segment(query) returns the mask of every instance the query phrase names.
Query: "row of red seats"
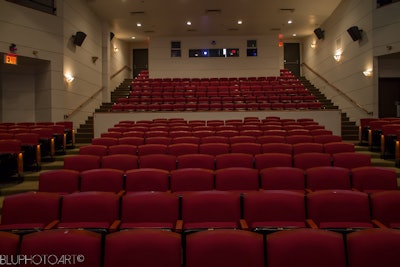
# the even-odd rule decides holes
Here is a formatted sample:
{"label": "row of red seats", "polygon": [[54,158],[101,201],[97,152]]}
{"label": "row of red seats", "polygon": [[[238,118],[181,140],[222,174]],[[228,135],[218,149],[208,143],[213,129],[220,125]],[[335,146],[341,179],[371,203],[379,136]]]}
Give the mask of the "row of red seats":
{"label": "row of red seats", "polygon": [[302,142],[293,144],[280,142],[279,141],[262,144],[254,142],[238,142],[226,143],[222,142],[214,143],[204,143],[200,144],[184,142],[169,143],[171,140],[167,138],[157,138],[159,137],[148,138],[145,145],[143,139],[135,137],[126,137],[118,140],[118,144],[109,146],[94,144],[80,147],[79,152],[80,155],[94,155],[103,157],[107,155],[122,154],[143,156],[153,154],[168,154],[176,156],[191,154],[205,154],[214,156],[222,154],[235,153],[241,153],[253,155],[268,153],[282,153],[292,155],[297,155],[303,153],[327,153],[332,155],[337,153],[348,152],[355,152],[354,144],[345,142],[334,142],[324,143]]}
{"label": "row of red seats", "polygon": [[236,104],[232,103],[187,103],[177,103],[173,104],[169,103],[154,103],[150,104],[146,103],[134,104],[115,104],[111,107],[113,111],[197,111],[205,111],[212,110],[216,111],[221,110],[281,110],[286,109],[321,109],[323,105],[319,102],[310,102],[288,103],[268,103],[270,102],[260,103],[255,102],[253,103],[240,103]]}
{"label": "row of red seats", "polygon": [[214,156],[206,154],[188,154],[177,156],[166,154],[152,154],[141,156],[122,154],[107,155],[102,157],[91,155],[77,155],[69,156],[64,159],[64,168],[80,171],[102,168],[112,168],[124,170],[143,168],[156,168],[170,171],[179,168],[194,168],[219,169],[233,167],[237,167],[254,168],[260,170],[271,167],[294,167],[304,169],[321,166],[333,166],[346,168],[350,169],[365,166],[371,166],[371,160],[370,155],[362,153],[350,152],[345,152],[333,154],[312,152],[314,153],[303,153],[295,155],[280,153],[267,153],[254,155],[242,153],[235,153],[221,154]]}
{"label": "row of red seats", "polygon": [[368,229],[348,234],[345,240],[339,233],[329,232],[313,229],[299,229],[269,234],[264,240],[262,235],[240,230],[230,230],[202,231],[183,237],[176,233],[164,231],[157,229],[141,229],[113,233],[108,235],[103,239],[101,235],[84,230],[54,230],[34,233],[23,236],[21,240],[18,235],[7,233],[0,233],[0,248],[4,256],[3,262],[7,265],[11,265],[9,259],[16,259],[20,254],[25,255],[30,259],[35,257],[39,260],[45,257],[36,255],[53,255],[48,260],[53,263],[67,255],[71,257],[69,262],[84,267],[115,267],[141,266],[154,267],[179,267],[183,266],[192,267],[217,266],[222,267],[262,267],[266,266],[273,267],[289,266],[308,267],[350,267],[400,266],[399,253],[400,232],[392,229]]}
{"label": "row of red seats", "polygon": [[210,229],[240,229],[266,233],[285,229],[298,228],[308,228],[338,231],[345,233],[366,228],[397,228],[400,224],[400,191],[383,191],[369,195],[363,192],[347,190],[323,190],[310,193],[305,196],[295,192],[281,190],[277,191],[262,191],[250,192],[242,195],[235,192],[214,191],[199,191],[183,194],[179,196],[164,192],[143,192],[129,193],[122,196],[109,192],[80,192],[62,195],[52,193],[32,192],[6,196],[3,202],[2,221],[0,225],[1,230],[26,232],[33,231],[55,229],[89,229],[105,233],[114,232],[120,230],[140,228],[158,228],[187,233],[195,231]]}
{"label": "row of red seats", "polygon": [[54,170],[40,173],[38,191],[64,194],[82,191],[105,191],[117,193],[121,195],[126,192],[149,191],[157,191],[177,193],[196,191],[213,190],[236,191],[242,193],[260,190],[289,190],[303,194],[326,189],[357,190],[362,192],[371,193],[387,190],[397,190],[397,178],[395,169],[371,166],[349,169],[340,167],[325,166],[310,168],[306,170],[292,167],[272,167],[263,169],[259,171],[253,168],[233,167],[216,170],[201,168],[183,168],[170,171],[152,168],[131,169],[126,171],[107,168],[86,170],[81,172],[67,169]]}

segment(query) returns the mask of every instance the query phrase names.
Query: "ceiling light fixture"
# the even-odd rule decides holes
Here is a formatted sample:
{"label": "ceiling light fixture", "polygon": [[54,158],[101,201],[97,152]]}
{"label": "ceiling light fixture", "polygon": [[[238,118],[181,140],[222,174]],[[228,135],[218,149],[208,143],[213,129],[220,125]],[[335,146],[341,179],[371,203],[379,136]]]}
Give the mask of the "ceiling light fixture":
{"label": "ceiling light fixture", "polygon": [[292,36],[295,37],[298,35],[295,33],[293,33]]}
{"label": "ceiling light fixture", "polygon": [[131,39],[136,39],[136,37],[134,36],[132,36]]}
{"label": "ceiling light fixture", "polygon": [[191,21],[187,21],[186,24],[189,26],[192,24]]}
{"label": "ceiling light fixture", "polygon": [[286,23],[291,24],[294,22],[291,20],[290,20]]}
{"label": "ceiling light fixture", "polygon": [[69,73],[65,73],[64,76],[67,83],[72,83],[74,79],[74,78],[71,73],[67,72]]}
{"label": "ceiling light fixture", "polygon": [[238,20],[237,24],[241,25],[242,23],[243,25],[243,21],[242,20]]}
{"label": "ceiling light fixture", "polygon": [[141,27],[143,25],[139,22],[135,25],[137,25],[137,27]]}

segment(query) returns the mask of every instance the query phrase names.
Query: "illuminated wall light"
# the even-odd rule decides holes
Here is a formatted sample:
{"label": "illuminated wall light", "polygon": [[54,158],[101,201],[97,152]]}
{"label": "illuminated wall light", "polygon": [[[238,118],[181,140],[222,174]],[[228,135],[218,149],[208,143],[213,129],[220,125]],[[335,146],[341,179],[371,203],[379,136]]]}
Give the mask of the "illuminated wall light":
{"label": "illuminated wall light", "polygon": [[117,47],[114,47],[113,49],[116,54],[119,50]]}
{"label": "illuminated wall light", "polygon": [[373,71],[370,67],[369,69],[367,69],[364,71],[363,72],[364,76],[369,77],[371,77],[373,73]]}
{"label": "illuminated wall light", "polygon": [[316,47],[316,43],[314,42],[310,45],[312,49],[315,49]]}
{"label": "illuminated wall light", "polygon": [[298,35],[295,33],[293,33],[292,36],[295,37]]}
{"label": "illuminated wall light", "polygon": [[139,22],[135,25],[137,25],[137,27],[141,27],[143,25]]}
{"label": "illuminated wall light", "polygon": [[336,50],[336,51],[333,57],[334,57],[334,58],[338,63],[341,59],[342,51],[343,50],[340,49]]}
{"label": "illuminated wall light", "polygon": [[289,21],[286,23],[291,24],[294,22],[292,20],[287,20]]}
{"label": "illuminated wall light", "polygon": [[192,24],[191,21],[187,21],[186,24],[189,26]]}
{"label": "illuminated wall light", "polygon": [[241,25],[242,23],[243,25],[243,21],[242,20],[238,20],[237,24]]}
{"label": "illuminated wall light", "polygon": [[65,73],[64,76],[67,83],[70,83],[74,81],[74,78],[71,73]]}

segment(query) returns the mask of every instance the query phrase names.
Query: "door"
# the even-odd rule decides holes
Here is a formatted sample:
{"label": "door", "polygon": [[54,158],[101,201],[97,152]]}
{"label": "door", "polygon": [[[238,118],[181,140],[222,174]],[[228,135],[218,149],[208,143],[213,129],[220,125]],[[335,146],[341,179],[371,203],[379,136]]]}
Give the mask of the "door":
{"label": "door", "polygon": [[140,72],[144,70],[148,70],[148,49],[133,49],[133,77],[136,77]]}
{"label": "door", "polygon": [[284,43],[284,68],[290,71],[296,76],[300,76],[300,44],[298,43]]}
{"label": "door", "polygon": [[400,117],[400,114],[397,113],[400,112],[400,78],[379,78],[379,116],[380,118],[387,117]]}

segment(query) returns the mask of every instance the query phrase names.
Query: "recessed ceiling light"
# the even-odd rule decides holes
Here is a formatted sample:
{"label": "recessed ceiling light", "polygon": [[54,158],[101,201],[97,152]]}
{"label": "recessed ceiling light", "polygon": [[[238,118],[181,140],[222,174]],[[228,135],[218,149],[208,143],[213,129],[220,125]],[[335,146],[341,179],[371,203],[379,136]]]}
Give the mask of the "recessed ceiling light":
{"label": "recessed ceiling light", "polygon": [[137,25],[137,27],[141,27],[143,25],[139,22],[135,25]]}
{"label": "recessed ceiling light", "polygon": [[131,39],[135,39],[137,37],[133,36],[132,35]]}
{"label": "recessed ceiling light", "polygon": [[238,20],[237,24],[241,25],[242,23],[243,25],[243,21],[242,20]]}
{"label": "recessed ceiling light", "polygon": [[293,33],[292,36],[295,37],[298,35],[295,33]]}
{"label": "recessed ceiling light", "polygon": [[291,24],[294,22],[291,20],[290,20],[286,23]]}
{"label": "recessed ceiling light", "polygon": [[191,21],[187,21],[186,24],[190,26],[192,24]]}

